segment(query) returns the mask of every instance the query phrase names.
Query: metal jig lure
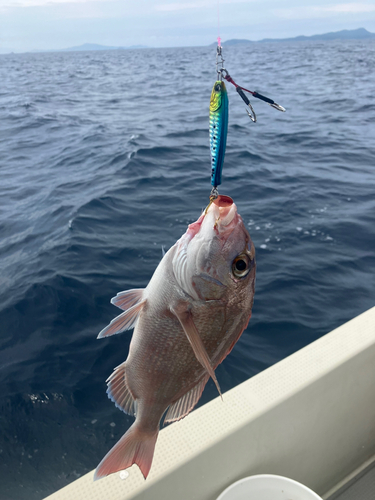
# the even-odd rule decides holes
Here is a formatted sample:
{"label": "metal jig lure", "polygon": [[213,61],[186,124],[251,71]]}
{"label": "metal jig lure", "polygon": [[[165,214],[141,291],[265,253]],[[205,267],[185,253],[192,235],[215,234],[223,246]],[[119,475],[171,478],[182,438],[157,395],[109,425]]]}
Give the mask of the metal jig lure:
{"label": "metal jig lure", "polygon": [[217,79],[214,84],[211,95],[210,103],[209,122],[210,151],[211,157],[211,179],[212,189],[210,198],[211,202],[218,196],[218,192],[217,188],[221,183],[221,178],[226,146],[228,123],[228,97],[226,87],[223,78],[227,81],[235,86],[237,92],[249,109],[245,109],[251,121],[256,122],[257,118],[254,110],[248,98],[244,92],[248,92],[254,97],[262,100],[277,110],[285,112],[285,108],[275,102],[271,99],[255,91],[251,91],[238,85],[232,78],[224,66],[224,61],[223,57],[220,36],[218,42],[216,58],[216,65]]}
{"label": "metal jig lure", "polygon": [[224,61],[222,57],[221,46],[218,46],[217,51],[216,63],[217,79],[214,84],[211,94],[209,116],[209,132],[210,142],[211,164],[211,183],[213,187],[212,195],[217,193],[217,186],[221,184],[221,176],[225,153],[227,136],[228,122],[228,97],[226,87],[222,77],[222,70]]}

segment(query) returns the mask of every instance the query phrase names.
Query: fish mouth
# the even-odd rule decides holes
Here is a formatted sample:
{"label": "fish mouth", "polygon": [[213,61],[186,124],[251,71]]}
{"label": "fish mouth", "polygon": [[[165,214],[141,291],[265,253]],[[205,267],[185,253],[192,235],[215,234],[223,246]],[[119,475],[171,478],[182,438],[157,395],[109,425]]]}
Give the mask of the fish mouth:
{"label": "fish mouth", "polygon": [[234,203],[232,198],[226,195],[218,195],[213,201],[214,204],[220,208],[224,208],[229,207]]}
{"label": "fish mouth", "polygon": [[215,227],[220,226],[226,227],[232,222],[235,217],[237,213],[237,208],[232,198],[228,196],[224,195],[220,195],[212,201],[212,203],[206,213],[212,212],[215,217]]}

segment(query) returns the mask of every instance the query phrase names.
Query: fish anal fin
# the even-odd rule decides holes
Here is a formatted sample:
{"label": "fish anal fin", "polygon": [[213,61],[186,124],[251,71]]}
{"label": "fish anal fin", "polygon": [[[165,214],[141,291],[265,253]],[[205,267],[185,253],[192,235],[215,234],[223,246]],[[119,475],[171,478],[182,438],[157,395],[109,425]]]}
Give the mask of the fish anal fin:
{"label": "fish anal fin", "polygon": [[205,386],[209,378],[208,374],[202,379],[189,391],[174,403],[170,406],[165,417],[164,423],[170,423],[181,419],[188,415],[191,410],[195,407],[201,396]]}
{"label": "fish anal fin", "polygon": [[200,335],[194,323],[192,315],[186,303],[182,302],[174,307],[171,307],[171,311],[175,314],[179,321],[192,347],[197,359],[206,370],[207,372],[213,379],[220,395],[222,398],[220,387],[216,378],[215,373],[207,352]]}
{"label": "fish anal fin", "polygon": [[120,292],[116,296],[111,299],[111,303],[116,306],[125,311],[125,310],[129,309],[141,301],[142,302],[144,289],[132,289]]}
{"label": "fish anal fin", "polygon": [[115,403],[116,407],[128,414],[135,417],[136,409],[136,401],[131,392],[127,384],[126,378],[125,363],[121,363],[113,372],[107,380],[107,386],[108,384],[107,393],[109,398]]}
{"label": "fish anal fin", "polygon": [[146,301],[147,300],[143,300],[132,307],[120,315],[113,319],[109,325],[100,332],[97,338],[101,338],[113,335],[131,329],[135,327],[136,323]]}

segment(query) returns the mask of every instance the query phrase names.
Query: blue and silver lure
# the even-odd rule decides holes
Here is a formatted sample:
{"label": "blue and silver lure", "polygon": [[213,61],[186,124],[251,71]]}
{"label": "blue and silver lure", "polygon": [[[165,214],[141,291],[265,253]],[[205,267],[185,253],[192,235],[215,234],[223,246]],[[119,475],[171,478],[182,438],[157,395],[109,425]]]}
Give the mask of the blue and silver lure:
{"label": "blue and silver lure", "polygon": [[243,92],[250,93],[253,97],[257,98],[265,102],[277,110],[285,112],[285,108],[275,102],[271,99],[255,91],[252,91],[238,85],[229,74],[223,65],[224,61],[222,53],[221,41],[218,37],[218,42],[216,62],[216,70],[218,78],[213,87],[210,101],[209,124],[210,147],[211,159],[211,183],[213,187],[211,195],[215,197],[218,195],[217,188],[221,183],[221,178],[226,146],[228,123],[228,97],[226,87],[222,78],[235,86],[238,93],[247,106],[246,110],[249,117],[253,122],[257,121],[256,115],[252,106],[248,98]]}
{"label": "blue and silver lure", "polygon": [[218,80],[215,83],[212,90],[210,102],[209,123],[210,150],[211,156],[211,185],[215,188],[221,184],[221,176],[225,153],[227,136],[228,122],[228,97],[226,88],[223,81]]}

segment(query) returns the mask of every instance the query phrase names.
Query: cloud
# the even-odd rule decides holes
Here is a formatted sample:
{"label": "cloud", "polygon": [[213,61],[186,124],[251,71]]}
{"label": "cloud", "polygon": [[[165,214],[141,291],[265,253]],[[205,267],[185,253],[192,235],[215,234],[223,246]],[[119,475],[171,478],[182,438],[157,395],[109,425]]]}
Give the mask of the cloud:
{"label": "cloud", "polygon": [[175,3],[161,4],[156,6],[155,9],[159,11],[168,12],[183,10],[192,9],[204,6],[205,2],[201,2],[199,3]]}
{"label": "cloud", "polygon": [[323,6],[309,6],[290,8],[273,9],[273,13],[278,17],[284,19],[307,19],[327,17],[335,13],[338,14],[357,14],[371,12],[375,12],[375,4],[363,3],[344,3],[340,4],[334,4]]}
{"label": "cloud", "polygon": [[163,4],[159,4],[155,6],[155,10],[159,11],[170,12],[183,10],[194,9],[198,9],[207,8],[212,9],[216,12],[217,7],[226,4],[247,4],[256,0],[202,0],[198,2],[187,2],[183,3],[178,1],[176,2],[171,2]]}
{"label": "cloud", "polygon": [[375,4],[357,3],[346,3],[344,4],[339,4],[331,6],[326,7],[322,7],[322,10],[325,10],[327,12],[331,12],[354,13],[358,13],[375,12]]}
{"label": "cloud", "polygon": [[81,3],[87,4],[97,2],[105,2],[105,0],[0,0],[0,9],[24,8],[31,7],[39,7],[60,5],[69,4],[83,4]]}

